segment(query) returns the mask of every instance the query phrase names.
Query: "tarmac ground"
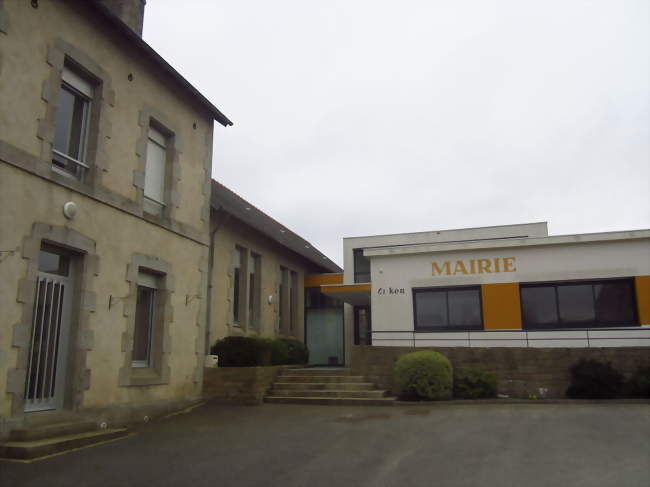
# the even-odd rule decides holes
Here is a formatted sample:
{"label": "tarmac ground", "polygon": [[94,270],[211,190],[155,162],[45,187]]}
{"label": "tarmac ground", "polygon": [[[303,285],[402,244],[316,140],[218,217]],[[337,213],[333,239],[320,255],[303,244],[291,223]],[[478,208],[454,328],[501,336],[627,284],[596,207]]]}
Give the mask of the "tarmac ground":
{"label": "tarmac ground", "polygon": [[585,403],[579,404],[463,404],[381,407],[277,405],[233,406],[207,404],[192,411],[142,425],[127,438],[28,463],[0,462],[0,486],[8,486],[239,486],[328,487],[365,486],[472,486],[519,487],[550,486],[629,487],[650,485],[650,404]]}

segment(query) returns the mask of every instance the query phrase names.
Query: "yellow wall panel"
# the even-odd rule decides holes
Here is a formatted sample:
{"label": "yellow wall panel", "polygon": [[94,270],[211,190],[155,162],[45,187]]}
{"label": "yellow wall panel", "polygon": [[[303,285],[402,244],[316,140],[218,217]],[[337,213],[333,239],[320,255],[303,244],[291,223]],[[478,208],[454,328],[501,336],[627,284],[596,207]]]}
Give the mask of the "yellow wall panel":
{"label": "yellow wall panel", "polygon": [[326,273],[324,274],[313,274],[305,275],[304,282],[304,287],[318,287],[322,285],[339,284],[343,284],[343,273]]}
{"label": "yellow wall panel", "polygon": [[639,322],[642,325],[650,325],[650,276],[635,276],[635,287],[636,291],[637,307]]}
{"label": "yellow wall panel", "polygon": [[481,286],[482,298],[484,329],[489,330],[514,329],[522,329],[522,322],[520,300],[519,283],[500,283],[498,284],[485,284]]}

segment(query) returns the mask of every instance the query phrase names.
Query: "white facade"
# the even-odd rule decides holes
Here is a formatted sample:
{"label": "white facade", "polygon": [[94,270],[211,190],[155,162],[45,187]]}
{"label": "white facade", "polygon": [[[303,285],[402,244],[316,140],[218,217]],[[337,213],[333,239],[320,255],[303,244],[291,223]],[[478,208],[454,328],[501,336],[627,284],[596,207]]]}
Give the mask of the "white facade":
{"label": "white facade", "polygon": [[[650,326],[632,328],[563,330],[505,330],[440,332],[415,332],[413,289],[505,283],[553,282],[589,279],[631,278],[650,275],[650,230],[547,237],[546,223],[532,224],[344,239],[345,284],[354,284],[354,249],[363,249],[363,255],[370,260],[371,286],[372,341],[374,345],[453,346],[639,346],[650,345]],[[349,344],[354,340],[354,314],[352,305],[345,305],[346,335]]]}

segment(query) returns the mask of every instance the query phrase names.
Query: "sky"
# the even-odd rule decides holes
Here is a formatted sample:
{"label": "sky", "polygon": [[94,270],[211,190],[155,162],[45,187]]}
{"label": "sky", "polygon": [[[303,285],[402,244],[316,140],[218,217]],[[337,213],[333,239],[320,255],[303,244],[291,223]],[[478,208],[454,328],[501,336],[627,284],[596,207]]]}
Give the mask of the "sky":
{"label": "sky", "polygon": [[547,221],[552,235],[650,228],[650,3],[646,0],[476,0],[274,0],[149,0],[145,8],[144,39],[235,123],[226,129],[215,123],[213,177],[304,238],[342,266],[342,237],[358,236]]}

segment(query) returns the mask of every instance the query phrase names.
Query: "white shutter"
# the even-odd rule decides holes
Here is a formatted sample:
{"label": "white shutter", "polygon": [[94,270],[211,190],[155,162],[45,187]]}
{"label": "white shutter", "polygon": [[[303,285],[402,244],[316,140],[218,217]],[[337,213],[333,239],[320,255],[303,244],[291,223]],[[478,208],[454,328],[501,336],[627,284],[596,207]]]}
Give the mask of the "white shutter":
{"label": "white shutter", "polygon": [[138,272],[138,284],[150,288],[154,288],[154,289],[158,288],[158,279],[156,275],[150,273],[144,272]]}
{"label": "white shutter", "polygon": [[[147,148],[145,176],[144,193],[146,197],[164,205],[165,172],[166,174],[166,149],[159,144],[150,137],[148,141]],[[153,132],[152,128],[149,132]]]}
{"label": "white shutter", "polygon": [[62,80],[66,83],[71,86],[78,91],[90,98],[92,98],[93,94],[93,85],[74,72],[70,70],[64,66],[62,72]]}

